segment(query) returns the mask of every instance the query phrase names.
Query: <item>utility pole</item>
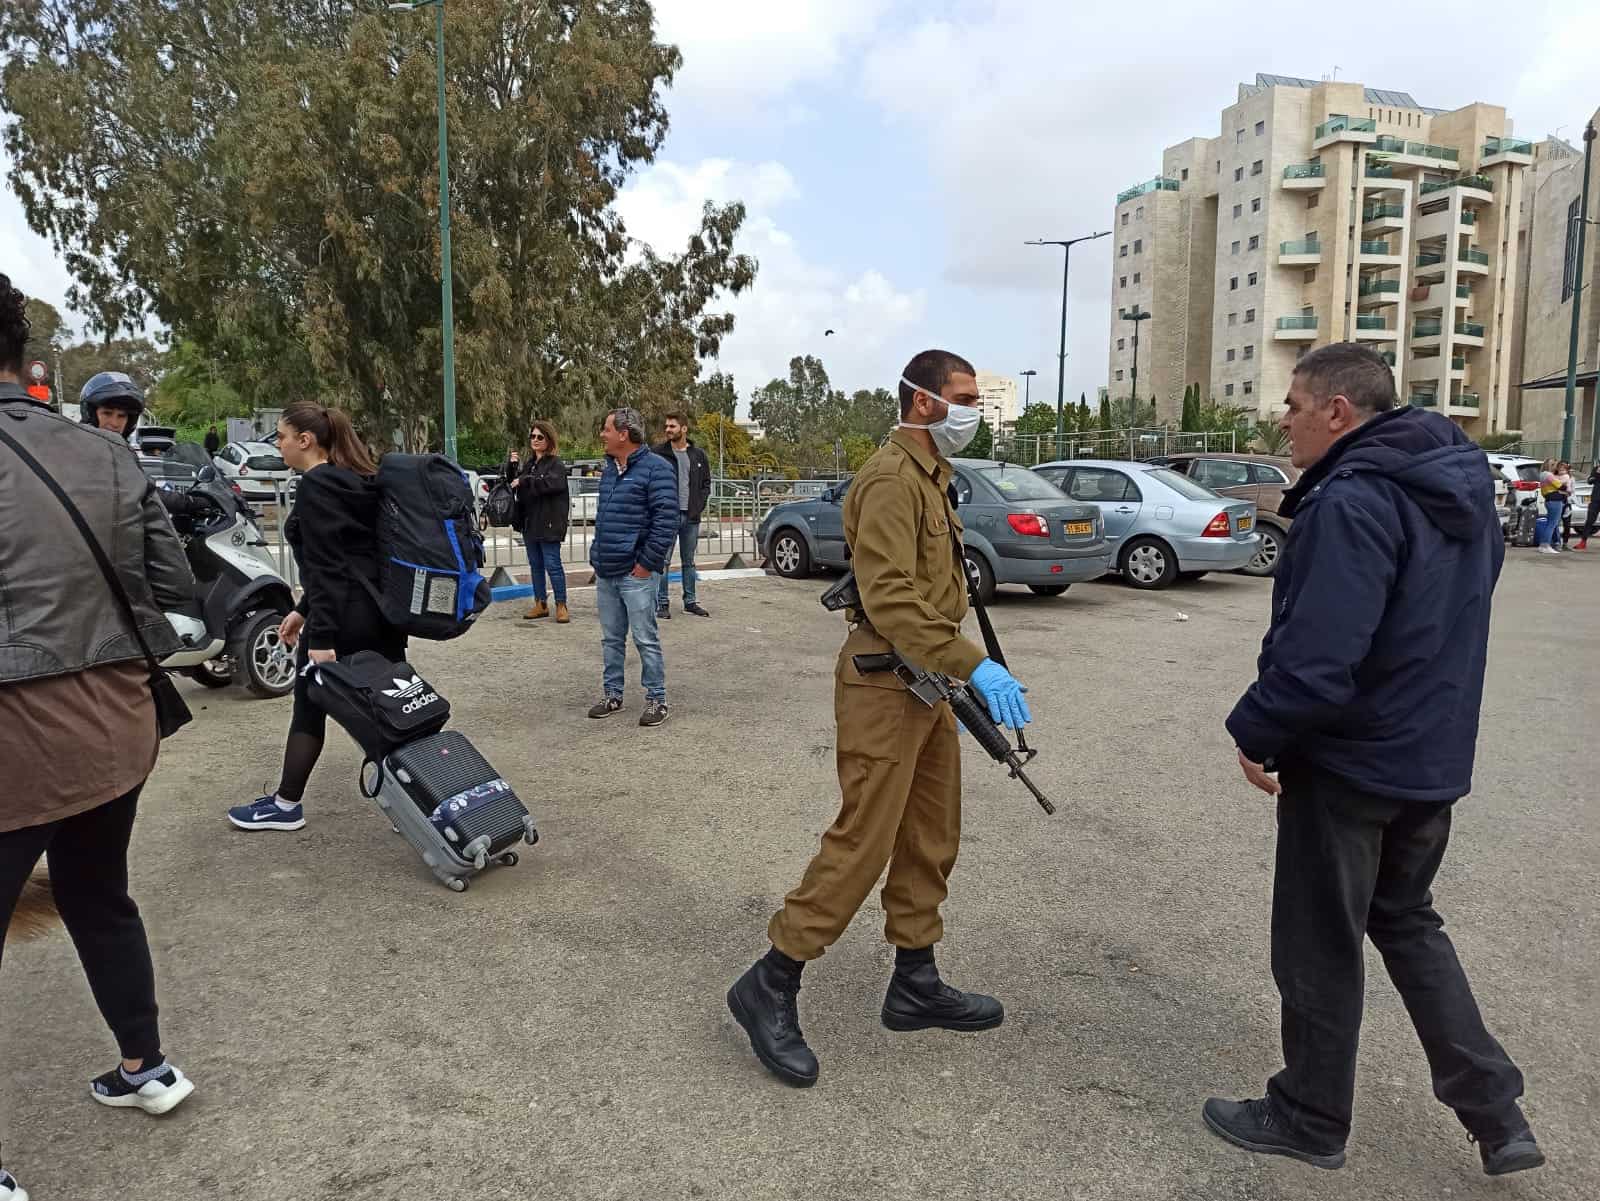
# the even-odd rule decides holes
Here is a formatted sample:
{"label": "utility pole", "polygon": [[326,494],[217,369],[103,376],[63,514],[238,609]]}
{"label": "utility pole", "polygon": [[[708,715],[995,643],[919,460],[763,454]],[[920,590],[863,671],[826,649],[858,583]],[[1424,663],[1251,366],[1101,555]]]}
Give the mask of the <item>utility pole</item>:
{"label": "utility pole", "polygon": [[1058,359],[1058,390],[1056,412],[1056,438],[1058,449],[1063,435],[1063,421],[1066,331],[1068,302],[1068,274],[1070,263],[1070,249],[1076,243],[1108,236],[1112,232],[1108,230],[1067,240],[1032,240],[1024,243],[1028,245],[1045,245],[1060,246],[1064,249],[1063,265],[1062,302]]}
{"label": "utility pole", "polygon": [[[1584,287],[1584,264],[1590,188],[1591,161],[1596,132],[1592,119],[1584,130],[1584,160],[1577,233],[1567,371],[1562,448],[1562,458],[1570,462],[1575,434],[1576,380],[1581,311]],[[1600,453],[1600,381],[1596,381],[1596,413],[1593,418],[1592,460]]]}

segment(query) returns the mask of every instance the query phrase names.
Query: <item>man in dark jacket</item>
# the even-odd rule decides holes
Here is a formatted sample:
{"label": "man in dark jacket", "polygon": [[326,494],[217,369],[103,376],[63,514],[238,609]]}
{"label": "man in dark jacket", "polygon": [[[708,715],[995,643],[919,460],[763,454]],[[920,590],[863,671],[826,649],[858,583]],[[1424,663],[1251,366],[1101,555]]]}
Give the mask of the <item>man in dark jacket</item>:
{"label": "man in dark jacket", "polygon": [[[709,617],[710,613],[698,604],[696,590],[697,576],[694,559],[701,519],[711,491],[711,471],[707,454],[688,438],[688,422],[684,413],[667,413],[664,424],[666,439],[653,447],[654,453],[661,457],[672,467],[677,482],[678,516],[677,540],[680,554],[684,612],[701,617]],[[657,619],[670,619],[668,576],[663,570],[657,593]]]}
{"label": "man in dark jacket", "polygon": [[597,607],[602,628],[604,697],[587,711],[591,718],[607,717],[622,709],[626,637],[631,633],[641,661],[641,682],[647,696],[640,726],[658,726],[668,718],[664,662],[657,629],[655,604],[658,576],[665,570],[679,520],[677,482],[667,463],[644,445],[644,422],[638,410],[623,407],[606,415],[600,437],[607,457],[600,484],[589,563],[596,571]]}
{"label": "man in dark jacket", "polygon": [[1428,1058],[1436,1097],[1451,1107],[1479,1147],[1485,1171],[1496,1175],[1538,1166],[1544,1159],[1518,1104],[1524,1078],[1485,1026],[1429,890],[1447,844],[1453,803],[1469,791],[1485,669],[1491,598],[1504,556],[1485,456],[1453,423],[1436,414],[1396,406],[1392,371],[1374,350],[1345,342],[1313,351],[1296,366],[1283,420],[1301,476],[1279,511],[1295,521],[1273,585],[1272,622],[1259,659],[1259,675],[1226,720],[1247,780],[1277,800],[1278,832],[1271,935],[1273,972],[1281,997],[1285,1068],[1270,1080],[1266,1098],[1237,1102],[1211,1098],[1204,1119],[1223,1138],[1254,1151],[1285,1155],[1326,1168],[1341,1167],[1352,1114],[1356,1056],[1363,1001],[1363,936],[1371,937],[1406,1005]]}

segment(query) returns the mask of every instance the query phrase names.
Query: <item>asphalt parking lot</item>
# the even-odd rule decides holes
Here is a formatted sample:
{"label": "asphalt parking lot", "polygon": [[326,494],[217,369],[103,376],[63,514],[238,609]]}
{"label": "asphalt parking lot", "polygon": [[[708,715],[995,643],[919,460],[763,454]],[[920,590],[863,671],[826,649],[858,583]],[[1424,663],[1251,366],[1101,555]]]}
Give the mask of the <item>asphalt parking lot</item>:
{"label": "asphalt parking lot", "polygon": [[455,720],[528,799],[545,840],[459,897],[438,886],[357,789],[355,747],[336,734],[307,796],[308,828],[291,835],[231,831],[222,810],[273,783],[289,706],[183,685],[198,719],[167,745],[142,805],[132,869],[157,956],[166,1048],[199,1085],[193,1100],[165,1120],[94,1106],[86,1082],[115,1058],[63,932],[7,947],[0,987],[5,1159],[39,1201],[446,1198],[742,1198],[1407,1199],[1518,1197],[1591,1201],[1600,1191],[1600,944],[1594,702],[1600,673],[1600,561],[1513,552],[1499,590],[1475,796],[1463,803],[1436,895],[1490,1024],[1528,1075],[1527,1110],[1551,1159],[1545,1170],[1490,1182],[1452,1116],[1431,1098],[1424,1057],[1374,955],[1349,1165],[1337,1174],[1247,1155],[1210,1136],[1198,1118],[1207,1094],[1254,1095],[1279,1063],[1267,935],[1273,829],[1272,807],[1241,780],[1220,721],[1249,678],[1269,607],[1266,582],[1215,576],[1159,594],[1136,594],[1113,582],[1077,586],[1057,600],[1004,591],[994,618],[1036,715],[1034,776],[1060,807],[1053,819],[968,746],[964,837],[939,962],[952,981],[1002,997],[1007,1023],[986,1035],[890,1034],[876,1019],[891,962],[875,895],[840,944],[806,972],[800,1015],[823,1068],[815,1090],[789,1091],[761,1070],[722,1002],[727,985],[763,947],[766,921],[835,812],[830,669],[843,626],[816,603],[824,581],[725,580],[701,588],[714,621],[675,616],[664,628],[672,719],[657,731],[638,730],[637,666],[630,656],[628,718],[586,721],[599,681],[593,591],[575,592],[573,625],[521,624],[521,604],[499,605],[467,639],[417,646],[413,661],[452,702]]}

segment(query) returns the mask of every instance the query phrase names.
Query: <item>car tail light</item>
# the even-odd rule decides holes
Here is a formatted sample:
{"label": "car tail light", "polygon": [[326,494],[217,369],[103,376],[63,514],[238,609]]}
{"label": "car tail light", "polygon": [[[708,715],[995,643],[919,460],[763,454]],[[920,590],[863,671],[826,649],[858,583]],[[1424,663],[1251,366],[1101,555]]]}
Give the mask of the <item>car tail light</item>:
{"label": "car tail light", "polygon": [[241,487],[237,484],[230,484],[231,491],[237,496],[242,497],[243,493]]}
{"label": "car tail light", "polygon": [[1231,537],[1232,531],[1228,512],[1224,511],[1214,517],[1204,530],[1202,536],[1207,538],[1222,537]]}
{"label": "car tail light", "polygon": [[1013,531],[1019,534],[1027,536],[1048,537],[1049,533],[1047,524],[1043,518],[1036,514],[1028,513],[1012,513],[1007,516],[1008,523]]}
{"label": "car tail light", "polygon": [[1520,480],[1511,485],[1514,490],[1526,492],[1539,490],[1540,484],[1535,481],[1526,481]]}

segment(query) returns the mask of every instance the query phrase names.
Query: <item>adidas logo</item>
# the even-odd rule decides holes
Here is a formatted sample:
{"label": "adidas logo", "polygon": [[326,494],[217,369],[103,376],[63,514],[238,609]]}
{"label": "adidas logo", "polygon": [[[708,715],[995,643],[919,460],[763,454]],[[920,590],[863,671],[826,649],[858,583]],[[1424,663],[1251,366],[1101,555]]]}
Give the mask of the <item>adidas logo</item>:
{"label": "adidas logo", "polygon": [[407,701],[401,708],[402,714],[409,714],[435,703],[440,699],[436,692],[422,693],[428,686],[414,674],[409,680],[393,677],[395,688],[382,690],[384,695],[393,699]]}

